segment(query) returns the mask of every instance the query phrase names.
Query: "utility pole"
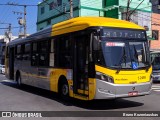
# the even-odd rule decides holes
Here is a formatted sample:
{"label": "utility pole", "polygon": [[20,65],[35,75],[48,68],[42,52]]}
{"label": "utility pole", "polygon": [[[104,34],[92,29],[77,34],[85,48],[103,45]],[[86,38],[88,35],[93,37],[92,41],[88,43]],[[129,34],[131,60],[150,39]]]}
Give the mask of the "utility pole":
{"label": "utility pole", "polygon": [[13,11],[14,15],[15,13],[18,14],[23,14],[24,16],[24,18],[23,19],[19,19],[19,24],[22,25],[23,25],[24,29],[24,37],[28,36],[26,35],[27,33],[26,18],[27,12],[26,11],[26,7],[28,6],[24,5],[23,4],[24,10],[24,12],[21,12]]}
{"label": "utility pole", "polygon": [[24,36],[26,37],[27,32],[26,29],[27,25],[26,27],[26,13],[27,15],[26,11],[26,7],[28,6],[24,5]]}
{"label": "utility pole", "polygon": [[73,18],[73,0],[70,0],[70,18]]}
{"label": "utility pole", "polygon": [[129,21],[129,16],[128,15],[130,3],[130,0],[128,0],[127,5],[126,17],[126,21]]}
{"label": "utility pole", "polygon": [[128,19],[130,19],[131,16],[137,9],[144,1],[145,0],[142,0],[134,10],[132,10],[132,12],[128,15]]}
{"label": "utility pole", "polygon": [[9,23],[9,34],[8,32],[9,36],[8,34],[9,38],[9,43],[11,40],[11,23]]}

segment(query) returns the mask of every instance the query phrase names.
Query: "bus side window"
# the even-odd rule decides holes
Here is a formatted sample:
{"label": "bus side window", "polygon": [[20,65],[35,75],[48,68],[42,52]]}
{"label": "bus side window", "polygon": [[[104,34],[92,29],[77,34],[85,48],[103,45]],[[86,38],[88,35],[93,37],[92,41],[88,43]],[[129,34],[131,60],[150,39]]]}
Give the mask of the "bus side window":
{"label": "bus side window", "polygon": [[39,62],[38,56],[39,58],[38,49],[38,44],[39,43],[35,42],[31,44],[33,45],[32,46],[31,51],[32,51],[31,56],[31,65],[33,66],[37,66]]}
{"label": "bus side window", "polygon": [[50,54],[49,58],[50,58],[49,62],[49,66],[54,67],[54,58],[55,60],[54,51],[54,39],[51,39],[50,50]]}
{"label": "bus side window", "polygon": [[71,67],[71,41],[69,37],[70,36],[63,36],[63,37],[55,39],[55,66],[58,67],[67,68]]}
{"label": "bus side window", "polygon": [[23,52],[22,45],[17,45],[16,48],[16,59],[18,60],[22,60],[22,56]]}
{"label": "bus side window", "polygon": [[39,44],[38,49],[39,47],[39,66],[49,66],[49,41],[47,40],[42,40],[44,41],[40,41]]}
{"label": "bus side window", "polygon": [[31,49],[30,43],[26,43],[28,44],[25,44],[23,57],[24,60],[30,60],[30,47]]}

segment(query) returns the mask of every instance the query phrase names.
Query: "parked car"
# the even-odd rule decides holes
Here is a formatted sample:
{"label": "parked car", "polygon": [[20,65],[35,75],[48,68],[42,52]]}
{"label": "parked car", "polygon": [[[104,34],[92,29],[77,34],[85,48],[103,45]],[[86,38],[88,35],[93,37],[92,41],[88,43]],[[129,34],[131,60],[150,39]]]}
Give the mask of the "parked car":
{"label": "parked car", "polygon": [[0,65],[0,72],[1,74],[5,74],[5,65]]}

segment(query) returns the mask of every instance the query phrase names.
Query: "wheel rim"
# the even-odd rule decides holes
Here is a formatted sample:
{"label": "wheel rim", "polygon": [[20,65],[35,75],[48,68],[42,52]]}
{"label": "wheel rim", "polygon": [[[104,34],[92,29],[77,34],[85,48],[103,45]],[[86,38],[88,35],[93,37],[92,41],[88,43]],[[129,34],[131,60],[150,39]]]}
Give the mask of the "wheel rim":
{"label": "wheel rim", "polygon": [[62,87],[62,94],[66,96],[68,93],[68,85],[64,84]]}

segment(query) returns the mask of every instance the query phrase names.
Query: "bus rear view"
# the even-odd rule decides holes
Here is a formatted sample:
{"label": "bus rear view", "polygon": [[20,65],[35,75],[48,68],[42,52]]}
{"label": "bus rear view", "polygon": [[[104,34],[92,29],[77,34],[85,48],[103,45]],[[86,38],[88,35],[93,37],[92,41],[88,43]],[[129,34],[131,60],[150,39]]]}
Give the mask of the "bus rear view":
{"label": "bus rear view", "polygon": [[151,50],[150,53],[152,64],[153,68],[152,77],[153,82],[157,82],[160,81],[160,51],[158,50]]}

